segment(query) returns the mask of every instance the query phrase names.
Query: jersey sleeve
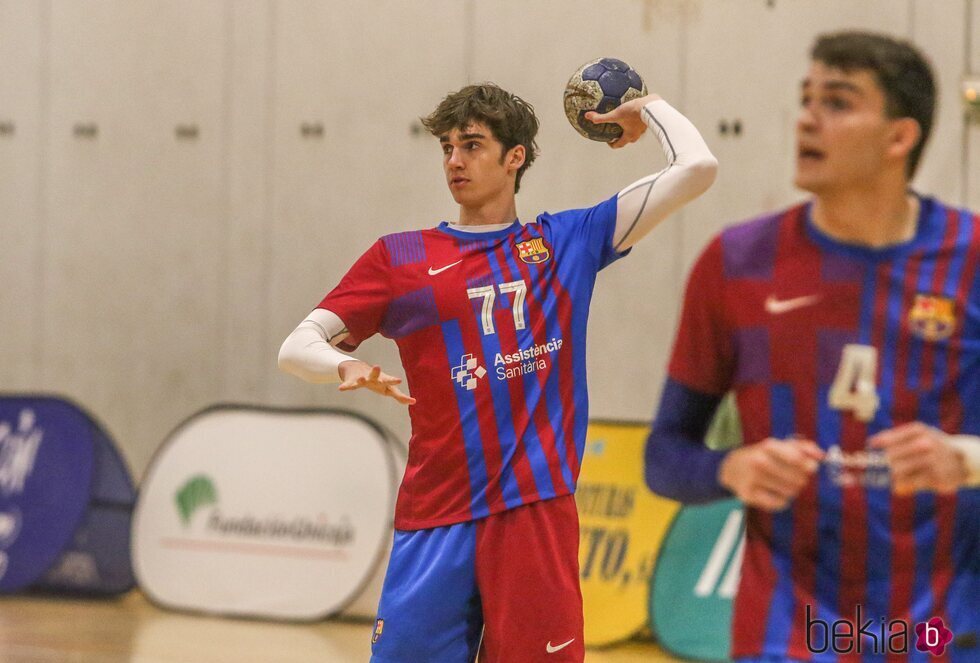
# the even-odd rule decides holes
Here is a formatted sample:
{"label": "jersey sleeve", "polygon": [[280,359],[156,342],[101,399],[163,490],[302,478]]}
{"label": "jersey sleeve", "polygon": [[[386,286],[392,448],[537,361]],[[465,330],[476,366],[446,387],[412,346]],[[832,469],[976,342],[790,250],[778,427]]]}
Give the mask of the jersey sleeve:
{"label": "jersey sleeve", "polygon": [[569,210],[555,214],[552,223],[553,232],[560,235],[567,240],[572,240],[584,244],[593,260],[597,272],[616,260],[628,254],[630,249],[620,252],[615,251],[613,240],[616,223],[618,200],[618,194],[592,207],[581,209]]}
{"label": "jersey sleeve", "polygon": [[665,497],[685,503],[702,503],[730,496],[729,491],[718,482],[719,468],[726,455],[725,451],[712,450],[705,447],[705,438],[722,397],[703,394],[688,388],[668,378],[662,392],[661,401],[646,446],[644,455],[646,481],[651,490]]}
{"label": "jersey sleeve", "polygon": [[723,395],[731,387],[735,363],[734,340],[726,318],[724,304],[724,269],[722,244],[720,238],[715,238],[698,259],[688,280],[681,317],[668,370],[670,378],[697,392],[717,396]]}
{"label": "jersey sleeve", "polygon": [[317,307],[331,311],[342,320],[349,334],[338,346],[342,350],[353,351],[365,340],[378,332],[390,299],[390,289],[389,258],[383,242],[379,240],[355,262],[336,287],[328,293]]}

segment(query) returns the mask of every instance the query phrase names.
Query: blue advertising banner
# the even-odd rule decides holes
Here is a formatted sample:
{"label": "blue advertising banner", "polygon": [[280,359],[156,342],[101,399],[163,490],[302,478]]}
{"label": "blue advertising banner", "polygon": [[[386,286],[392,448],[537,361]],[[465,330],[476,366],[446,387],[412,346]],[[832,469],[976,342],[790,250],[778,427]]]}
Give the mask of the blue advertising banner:
{"label": "blue advertising banner", "polygon": [[135,501],[135,490],[124,465],[107,434],[89,415],[68,401],[51,397],[9,397],[0,397],[0,593],[11,593],[29,588],[42,591],[114,594],[129,590],[134,584],[128,545],[132,509]]}

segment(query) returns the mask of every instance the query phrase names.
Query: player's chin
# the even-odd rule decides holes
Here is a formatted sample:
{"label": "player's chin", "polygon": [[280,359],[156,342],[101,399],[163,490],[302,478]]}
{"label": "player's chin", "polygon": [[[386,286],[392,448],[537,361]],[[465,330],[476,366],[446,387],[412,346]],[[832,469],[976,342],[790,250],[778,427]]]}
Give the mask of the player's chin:
{"label": "player's chin", "polygon": [[459,191],[454,188],[450,186],[449,190],[455,202],[460,205],[464,204],[465,200],[465,196],[461,195]]}
{"label": "player's chin", "polygon": [[834,188],[847,182],[849,178],[837,168],[831,167],[825,160],[797,159],[793,185],[803,190],[818,195],[828,192]]}
{"label": "player's chin", "polygon": [[475,192],[465,187],[450,185],[449,190],[455,202],[460,205],[473,205],[478,197]]}
{"label": "player's chin", "polygon": [[793,182],[796,187],[804,191],[815,194],[820,194],[825,188],[825,184],[821,178],[815,177],[811,174],[807,173],[803,173],[797,170]]}

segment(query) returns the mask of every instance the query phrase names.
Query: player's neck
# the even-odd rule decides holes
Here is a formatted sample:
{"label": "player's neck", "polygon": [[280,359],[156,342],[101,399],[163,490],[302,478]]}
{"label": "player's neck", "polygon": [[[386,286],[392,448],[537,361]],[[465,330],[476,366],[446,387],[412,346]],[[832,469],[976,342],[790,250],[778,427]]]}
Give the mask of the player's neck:
{"label": "player's neck", "polygon": [[458,225],[467,226],[509,224],[517,219],[515,196],[511,195],[485,202],[481,205],[472,207],[460,204]]}
{"label": "player's neck", "polygon": [[870,191],[866,189],[845,191],[817,195],[813,204],[812,219],[815,226],[827,235],[841,242],[879,248],[903,243],[915,237],[918,223],[919,201],[917,197],[908,193],[906,189],[907,184],[903,182],[901,188],[894,187],[889,191]]}

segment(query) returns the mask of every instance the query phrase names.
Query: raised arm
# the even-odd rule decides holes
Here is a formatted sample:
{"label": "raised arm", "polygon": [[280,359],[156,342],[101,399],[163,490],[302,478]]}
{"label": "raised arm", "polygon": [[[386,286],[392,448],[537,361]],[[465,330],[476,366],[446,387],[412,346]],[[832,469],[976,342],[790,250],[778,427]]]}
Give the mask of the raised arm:
{"label": "raised arm", "polygon": [[650,95],[626,103],[606,114],[590,113],[586,117],[594,122],[614,122],[623,127],[623,135],[609,145],[614,148],[620,148],[638,140],[649,130],[657,136],[667,161],[665,168],[633,183],[619,193],[617,216],[613,241],[615,249],[621,252],[631,247],[668,216],[707,190],[715,180],[718,164],[698,131],[688,119],[657,95]]}

